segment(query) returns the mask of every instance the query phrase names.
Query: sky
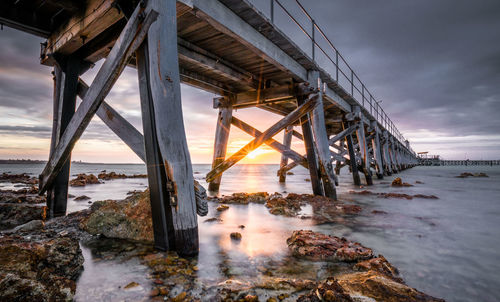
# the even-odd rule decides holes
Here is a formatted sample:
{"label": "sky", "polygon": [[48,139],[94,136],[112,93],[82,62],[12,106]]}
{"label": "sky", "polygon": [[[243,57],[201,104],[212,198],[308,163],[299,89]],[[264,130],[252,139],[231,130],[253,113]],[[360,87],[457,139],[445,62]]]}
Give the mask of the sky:
{"label": "sky", "polygon": [[[411,1],[389,0],[379,1],[357,0],[316,0],[302,2],[316,21],[343,55],[412,146],[416,152],[425,151],[450,159],[500,159],[500,2],[496,0],[427,0]],[[0,159],[48,159],[52,113],[52,95],[53,87],[51,67],[39,65],[40,44],[43,39],[5,27],[0,33]],[[184,119],[192,163],[211,163],[217,111],[212,108],[212,100],[216,95],[189,86],[181,85]],[[139,163],[140,159],[108,129],[96,116],[74,149],[72,159],[90,162],[128,162]],[[126,68],[106,100],[142,132],[137,78],[135,69]],[[262,131],[278,120],[280,116],[258,109],[241,109],[233,114]],[[292,24],[286,20],[279,8],[275,8],[277,25],[300,45],[308,46],[305,36]],[[263,146],[246,158],[243,163],[279,163],[280,154],[267,147]],[[233,153],[250,141],[251,137],[232,127],[227,154]],[[304,25],[305,21],[291,0],[282,0]],[[98,63],[82,77],[90,84],[102,62]],[[252,0],[257,7],[268,15],[269,0]],[[300,152],[304,152],[301,143],[295,140],[291,147]],[[281,133],[274,137],[281,142]]]}

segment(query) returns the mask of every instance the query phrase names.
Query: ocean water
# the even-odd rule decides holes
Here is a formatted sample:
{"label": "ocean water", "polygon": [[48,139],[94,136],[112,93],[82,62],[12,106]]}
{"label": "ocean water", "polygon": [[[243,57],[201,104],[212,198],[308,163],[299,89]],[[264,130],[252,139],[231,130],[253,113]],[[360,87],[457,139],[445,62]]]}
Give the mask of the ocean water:
{"label": "ocean water", "polygon": [[[431,295],[451,301],[498,301],[500,294],[500,194],[500,167],[481,166],[477,167],[451,166],[447,167],[415,167],[383,180],[374,180],[374,186],[359,188],[352,185],[352,177],[345,168],[340,174],[339,199],[347,203],[359,204],[363,209],[360,215],[348,217],[334,224],[315,225],[309,220],[270,215],[264,206],[255,204],[245,205],[231,205],[229,210],[221,213],[215,211],[215,204],[211,202],[208,216],[199,218],[200,248],[198,277],[202,282],[216,283],[229,278],[245,280],[259,275],[259,267],[287,263],[293,260],[288,255],[286,240],[295,229],[309,229],[338,236],[344,236],[373,249],[376,254],[382,254],[399,269],[407,284]],[[95,247],[82,246],[85,258],[85,269],[78,283],[76,301],[87,301],[89,297],[104,298],[97,293],[108,292],[105,300],[118,301],[130,297],[130,293],[121,293],[115,289],[107,292],[106,288],[117,284],[123,286],[130,280],[140,283],[146,297],[149,280],[144,276],[145,268],[135,259],[113,263],[94,259]],[[305,169],[297,168],[288,176],[286,184],[279,184],[276,175],[277,165],[237,165],[226,172],[223,177],[220,194],[230,194],[234,192],[284,192],[311,193],[310,184],[306,180],[308,173]],[[128,191],[146,189],[148,179],[109,180],[100,185],[91,185],[81,188],[70,187],[70,194],[77,196],[85,194],[91,198],[91,202],[103,199],[122,199]],[[77,164],[73,164],[71,173],[98,173],[103,170],[129,174],[146,173],[143,165]],[[320,279],[338,270],[324,263],[294,262],[294,266],[299,267],[296,277]],[[400,193],[436,195],[440,199],[388,199],[371,196],[349,194],[350,189],[359,191],[366,189],[376,192],[396,192]],[[20,173],[25,172],[37,175],[42,170],[43,165],[0,165],[0,172]],[[203,177],[210,170],[210,165],[193,165],[194,177],[206,186]],[[412,183],[414,187],[392,188],[389,183],[396,176],[402,177],[405,182]],[[68,205],[69,212],[89,207],[88,201],[78,202],[70,198]],[[456,178],[461,172],[485,172],[489,178]],[[229,239],[229,232],[240,231],[244,238],[237,245]],[[215,216],[220,217],[224,223],[205,223],[206,219]],[[307,214],[313,210],[305,206],[302,213]],[[387,214],[372,214],[373,210],[383,211]],[[8,188],[9,184],[0,184],[0,187]],[[242,224],[246,226],[244,230],[237,229]]]}

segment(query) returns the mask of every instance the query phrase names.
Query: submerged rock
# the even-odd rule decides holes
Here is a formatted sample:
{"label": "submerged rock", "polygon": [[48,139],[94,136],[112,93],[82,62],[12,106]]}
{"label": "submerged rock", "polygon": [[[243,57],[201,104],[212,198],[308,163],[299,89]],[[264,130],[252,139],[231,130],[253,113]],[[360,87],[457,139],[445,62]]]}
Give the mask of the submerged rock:
{"label": "submerged rock", "polygon": [[0,301],[72,301],[76,288],[75,282],[83,269],[83,257],[76,237],[64,236],[34,241],[25,239],[19,236],[5,236],[0,238]]}
{"label": "submerged rock", "polygon": [[104,180],[120,179],[133,178],[147,178],[147,175],[145,174],[135,174],[133,175],[119,174],[115,172],[111,172],[107,173],[104,171],[98,174],[98,178]]}
{"label": "submerged rock", "polygon": [[38,178],[36,177],[32,177],[25,173],[19,174],[14,174],[2,173],[0,176],[0,182],[20,183],[25,184],[32,184],[30,185],[38,184]]}
{"label": "submerged rock", "polygon": [[223,211],[228,210],[229,208],[229,206],[225,205],[220,205],[215,209],[220,212]]}
{"label": "submerged rock", "polygon": [[91,198],[85,195],[81,195],[83,196],[79,196],[73,199],[76,201],[83,201],[91,199]]}
{"label": "submerged rock", "polygon": [[267,192],[259,192],[255,193],[234,193],[231,195],[222,197],[220,200],[221,203],[228,204],[242,204],[257,203],[261,204],[265,203],[267,198],[269,196]]}
{"label": "submerged rock", "polygon": [[429,302],[434,301],[439,302],[443,302],[444,300],[432,297],[406,285],[395,281],[385,275],[372,270],[371,271],[341,275],[337,277],[337,280],[347,294],[359,301],[373,301],[371,299],[376,301],[393,302]]}
{"label": "submerged rock", "polygon": [[312,230],[302,230],[298,231],[294,231],[291,237],[287,239],[287,243],[294,256],[307,259],[314,261],[341,261],[350,262],[372,258],[373,254],[371,249],[365,247],[358,243],[349,241],[345,238],[341,238],[311,231]]}
{"label": "submerged rock", "polygon": [[230,234],[230,238],[234,240],[238,241],[242,239],[242,237],[241,233],[237,232],[233,232]]}
{"label": "submerged rock", "polygon": [[404,199],[411,200],[414,198],[433,199],[439,199],[438,197],[434,195],[430,195],[418,194],[412,195],[400,193],[377,193],[370,191],[366,190],[360,191],[355,191],[351,190],[350,192],[349,190],[349,194],[365,195],[374,195],[379,197],[380,198],[400,198]]}

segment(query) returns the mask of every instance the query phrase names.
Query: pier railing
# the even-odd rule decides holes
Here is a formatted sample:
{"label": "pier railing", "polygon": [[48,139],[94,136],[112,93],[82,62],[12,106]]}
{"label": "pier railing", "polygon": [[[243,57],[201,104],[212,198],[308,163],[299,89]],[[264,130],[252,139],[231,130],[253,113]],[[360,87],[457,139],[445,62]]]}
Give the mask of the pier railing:
{"label": "pier railing", "polygon": [[[300,31],[305,35],[306,43],[310,43],[310,49],[309,53],[306,51],[310,58],[320,66],[355,100],[368,112],[390,133],[404,146],[406,146],[404,137],[380,105],[380,101],[376,101],[372,94],[353,69],[334,45],[320,26],[302,4],[299,0],[269,0],[269,18],[274,25],[285,33],[277,23],[276,16],[279,14],[297,26]],[[291,38],[288,34],[290,39],[303,45],[304,39],[300,37]]]}

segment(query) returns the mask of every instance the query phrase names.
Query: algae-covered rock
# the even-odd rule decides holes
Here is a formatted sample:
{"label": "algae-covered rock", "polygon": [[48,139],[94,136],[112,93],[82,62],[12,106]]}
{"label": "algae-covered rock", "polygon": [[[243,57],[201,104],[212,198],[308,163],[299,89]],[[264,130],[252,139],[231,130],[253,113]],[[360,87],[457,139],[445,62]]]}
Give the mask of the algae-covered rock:
{"label": "algae-covered rock", "polygon": [[309,293],[305,295],[300,296],[297,301],[300,302],[319,302],[323,301],[332,302],[352,302],[354,301],[349,295],[345,293],[343,289],[334,278],[329,278],[321,283],[314,289]]}
{"label": "algae-covered rock", "polygon": [[291,237],[287,239],[287,243],[294,256],[315,261],[342,261],[349,262],[373,258],[373,254],[371,249],[364,247],[358,243],[349,241],[345,238],[341,238],[311,231],[312,230],[302,230],[298,231],[294,231]]}
{"label": "algae-covered rock", "polygon": [[383,274],[398,282],[403,282],[402,278],[399,277],[399,273],[398,269],[391,264],[387,260],[383,255],[379,255],[378,257],[371,259],[359,262],[354,266],[354,270],[365,271],[373,270]]}
{"label": "algae-covered rock", "polygon": [[77,177],[71,180],[70,179],[69,185],[72,186],[84,186],[88,184],[99,184],[101,183],[97,177],[95,175],[91,174],[88,175],[84,173],[80,174],[78,174]]}
{"label": "algae-covered rock", "polygon": [[0,301],[72,301],[76,288],[75,282],[83,269],[83,258],[77,238],[68,236],[36,240],[29,240],[19,236],[2,236],[0,240]]}
{"label": "algae-covered rock", "polygon": [[0,230],[10,229],[15,227],[26,223],[32,220],[45,220],[46,216],[46,206],[37,204],[15,203],[0,203]]}
{"label": "algae-covered rock", "polygon": [[229,204],[239,204],[258,203],[262,204],[266,202],[266,200],[269,196],[267,192],[259,192],[255,193],[233,193],[232,195],[226,196],[220,199],[221,204],[222,203]]}
{"label": "algae-covered rock", "polygon": [[110,238],[115,238],[126,239],[145,242],[154,242],[150,202],[149,195],[149,191],[147,191],[133,194],[121,201],[108,200],[95,202],[91,207],[91,214],[82,220],[80,227],[91,234],[95,235],[100,234]]}
{"label": "algae-covered rock", "polygon": [[370,301],[367,299],[370,298],[376,301],[393,302],[429,302],[433,301],[442,302],[445,300],[435,298],[419,291],[404,284],[395,281],[383,274],[373,271],[367,271],[369,272],[364,272],[341,275],[337,277],[337,281],[342,287],[351,297],[355,297],[360,300]]}

